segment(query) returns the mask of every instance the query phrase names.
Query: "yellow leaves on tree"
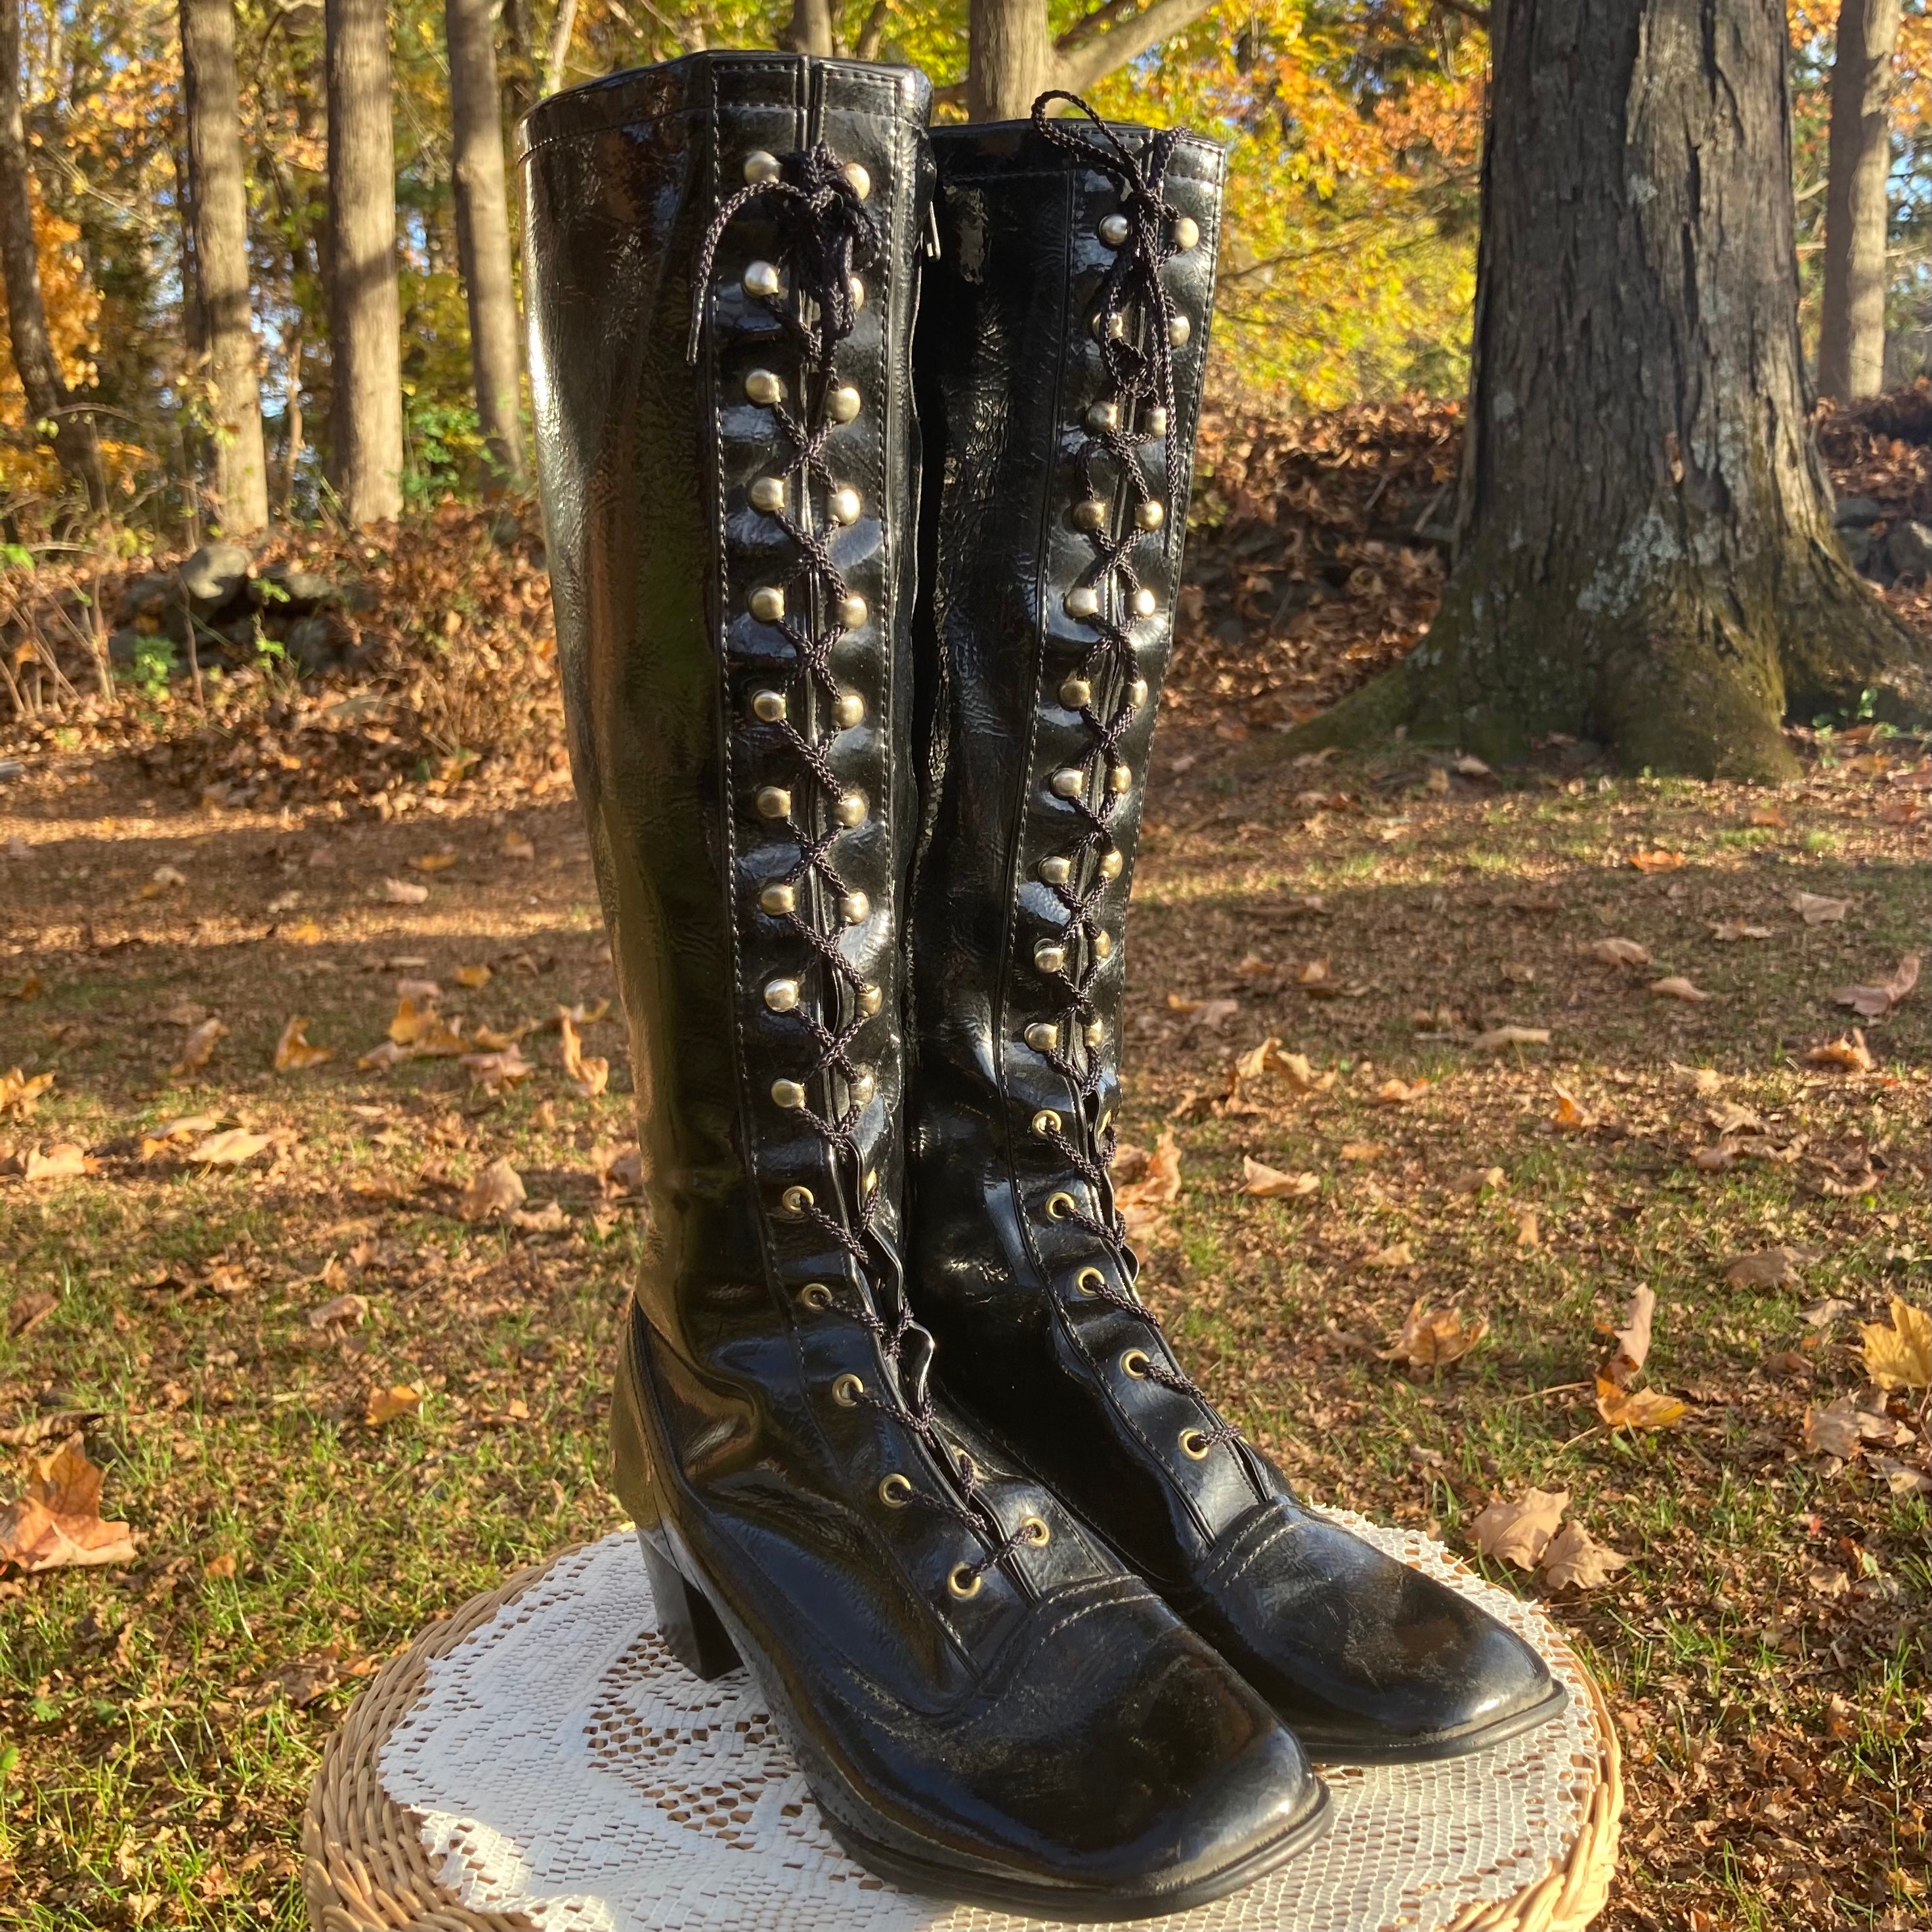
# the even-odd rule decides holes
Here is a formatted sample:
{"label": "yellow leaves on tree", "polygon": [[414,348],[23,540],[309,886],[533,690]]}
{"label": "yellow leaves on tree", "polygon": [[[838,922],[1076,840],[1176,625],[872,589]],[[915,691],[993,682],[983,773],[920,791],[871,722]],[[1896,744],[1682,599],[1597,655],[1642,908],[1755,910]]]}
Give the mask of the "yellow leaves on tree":
{"label": "yellow leaves on tree", "polygon": [[[63,378],[70,390],[82,391],[93,384],[101,297],[87,279],[80,248],[80,229],[74,223],[40,205],[35,200],[34,226],[50,340]],[[26,398],[10,356],[0,356],[0,496],[58,490],[62,485],[50,441],[38,436],[28,422]],[[0,340],[4,340],[5,310],[4,290],[0,290]]]}

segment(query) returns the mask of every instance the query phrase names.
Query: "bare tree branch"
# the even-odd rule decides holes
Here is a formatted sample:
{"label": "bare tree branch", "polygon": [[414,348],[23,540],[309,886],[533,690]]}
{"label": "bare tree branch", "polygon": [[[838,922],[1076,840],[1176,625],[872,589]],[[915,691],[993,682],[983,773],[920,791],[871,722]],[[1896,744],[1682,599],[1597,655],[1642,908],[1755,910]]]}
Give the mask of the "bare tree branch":
{"label": "bare tree branch", "polygon": [[1154,0],[1154,4],[1080,44],[1058,60],[1056,80],[1060,86],[1076,92],[1100,80],[1163,40],[1185,29],[1209,10],[1217,0]]}
{"label": "bare tree branch", "polygon": [[854,45],[854,57],[863,62],[877,60],[890,14],[890,0],[875,0]]}
{"label": "bare tree branch", "polygon": [[1488,32],[1491,25],[1491,11],[1489,7],[1471,4],[1471,0],[1436,0],[1436,4],[1468,20]]}
{"label": "bare tree branch", "polygon": [[1142,0],[1104,0],[1102,4],[1076,22],[1054,41],[1055,51],[1065,54],[1087,43],[1097,34],[1136,12]]}

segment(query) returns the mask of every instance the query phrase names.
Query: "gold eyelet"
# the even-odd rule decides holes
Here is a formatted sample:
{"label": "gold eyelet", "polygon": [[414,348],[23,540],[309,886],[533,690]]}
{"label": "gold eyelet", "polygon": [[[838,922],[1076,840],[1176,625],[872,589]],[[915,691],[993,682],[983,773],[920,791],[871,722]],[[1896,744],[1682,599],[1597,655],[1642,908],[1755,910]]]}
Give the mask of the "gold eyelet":
{"label": "gold eyelet", "polygon": [[1060,1114],[1051,1108],[1042,1108],[1036,1113],[1031,1121],[1032,1131],[1038,1136],[1046,1137],[1060,1132],[1063,1128],[1064,1123]]}
{"label": "gold eyelet", "polygon": [[1020,1528],[1027,1540],[1036,1547],[1044,1546],[1050,1541],[1051,1529],[1044,1520],[1038,1516],[1030,1515],[1022,1520]]}
{"label": "gold eyelet", "polygon": [[886,1508],[896,1509],[904,1508],[910,1502],[914,1492],[910,1481],[902,1474],[893,1472],[884,1477],[878,1486],[878,1493],[881,1502]]}
{"label": "gold eyelet", "polygon": [[1051,1196],[1046,1204],[1046,1211],[1048,1218],[1055,1221],[1066,1219],[1076,1211],[1077,1202],[1071,1195],[1063,1191]]}
{"label": "gold eyelet", "polygon": [[833,1400],[839,1406],[849,1408],[854,1406],[864,1392],[864,1384],[856,1375],[848,1373],[842,1375],[835,1380],[831,1391]]}
{"label": "gold eyelet", "polygon": [[834,1298],[831,1288],[823,1282],[811,1282],[805,1285],[799,1292],[798,1298],[803,1307],[814,1312],[823,1312],[832,1306]]}
{"label": "gold eyelet", "polygon": [[1204,1433],[1198,1429],[1190,1428],[1182,1431],[1179,1438],[1179,1444],[1184,1453],[1193,1460],[1205,1460],[1212,1446]]}
{"label": "gold eyelet", "polygon": [[780,1198],[781,1207],[784,1212],[793,1216],[802,1215],[814,1205],[814,1197],[808,1188],[801,1186],[793,1186],[784,1190]]}
{"label": "gold eyelet", "polygon": [[1134,1348],[1125,1352],[1120,1358],[1120,1366],[1125,1374],[1133,1378],[1146,1378],[1149,1370],[1149,1358],[1143,1351]]}
{"label": "gold eyelet", "polygon": [[1099,1268],[1090,1267],[1082,1270],[1076,1277],[1076,1287],[1081,1294],[1090,1296],[1099,1294],[1106,1286],[1106,1276]]}
{"label": "gold eyelet", "polygon": [[969,1600],[979,1594],[983,1582],[983,1576],[968,1564],[962,1564],[956,1567],[950,1574],[947,1580],[949,1591],[954,1598],[961,1600]]}

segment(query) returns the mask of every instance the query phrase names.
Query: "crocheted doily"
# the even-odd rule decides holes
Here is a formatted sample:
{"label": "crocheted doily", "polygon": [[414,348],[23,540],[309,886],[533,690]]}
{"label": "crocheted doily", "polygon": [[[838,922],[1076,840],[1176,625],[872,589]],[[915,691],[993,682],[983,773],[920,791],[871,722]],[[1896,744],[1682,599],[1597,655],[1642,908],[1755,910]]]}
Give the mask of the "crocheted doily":
{"label": "crocheted doily", "polygon": [[[672,1660],[660,1640],[635,1540],[623,1532],[569,1552],[440,1624],[372,1681],[324,1760],[306,1820],[306,1894],[317,1927],[538,1928],[564,1932],[981,1932],[1054,1924],[906,1894],[854,1864],[832,1839],[746,1672],[702,1684]],[[1620,1792],[1615,1737],[1594,1683],[1539,1610],[1486,1584],[1430,1540],[1337,1512],[1336,1519],[1402,1560],[1449,1582],[1530,1640],[1572,1692],[1566,1710],[1534,1732],[1490,1752],[1435,1765],[1327,1769],[1336,1822],[1314,1847],[1244,1891],[1161,1922],[1187,1932],[1401,1928],[1419,1932],[1511,1932],[1584,1925],[1600,1906],[1614,1859]]]}

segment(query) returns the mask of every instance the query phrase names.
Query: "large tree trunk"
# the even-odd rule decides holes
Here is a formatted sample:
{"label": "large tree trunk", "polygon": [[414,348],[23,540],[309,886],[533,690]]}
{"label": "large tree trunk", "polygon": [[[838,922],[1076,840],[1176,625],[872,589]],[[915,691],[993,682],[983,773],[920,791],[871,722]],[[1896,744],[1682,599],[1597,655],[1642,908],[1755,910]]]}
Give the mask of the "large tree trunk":
{"label": "large tree trunk", "polygon": [[497,478],[520,488],[525,481],[520,420],[517,313],[512,276],[499,88],[493,40],[491,0],[445,0],[453,128],[452,167],[458,256],[466,295],[478,421]]}
{"label": "large tree trunk", "polygon": [[332,473],[344,513],[354,526],[392,518],[400,512],[404,445],[400,353],[400,319],[397,274],[391,62],[385,0],[326,0],[329,191]]}
{"label": "large tree trunk", "polygon": [[1508,758],[1550,732],[1603,742],[1628,766],[1711,776],[1772,776],[1792,769],[1782,719],[1853,707],[1870,686],[1895,712],[1916,714],[1924,705],[1924,652],[1853,574],[1833,536],[1831,496],[1811,434],[1800,362],[1782,0],[1502,1],[1493,10],[1494,86],[1485,158],[1473,358],[1454,562],[1434,626],[1403,665],[1294,736],[1300,744],[1354,740],[1407,724],[1415,735]]}
{"label": "large tree trunk", "polygon": [[232,537],[259,531],[268,520],[267,477],[248,254],[248,214],[241,137],[232,0],[180,0],[179,15],[200,316],[212,391],[215,514],[222,533]]}
{"label": "large tree trunk", "polygon": [[92,416],[74,406],[48,336],[32,212],[33,199],[20,91],[21,40],[19,0],[0,0],[0,274],[4,275],[11,351],[32,421],[52,422],[54,453],[62,469],[85,490],[91,509],[105,510],[108,497]]}
{"label": "large tree trunk", "polygon": [[776,36],[777,46],[788,51],[826,58],[834,57],[840,52],[837,44],[832,0],[794,0],[791,18]]}
{"label": "large tree trunk", "polygon": [[1055,88],[1078,92],[1198,20],[1216,0],[1158,0],[1137,11],[1131,0],[1103,0],[1056,38],[1049,34],[1046,0],[969,0],[970,47],[967,100],[969,118],[976,122],[1025,118],[1040,93]]}
{"label": "large tree trunk", "polygon": [[1846,402],[1875,394],[1882,387],[1890,140],[1887,111],[1891,64],[1900,22],[1900,0],[1844,0],[1839,15],[1831,84],[1826,221],[1818,386],[1820,394]]}

